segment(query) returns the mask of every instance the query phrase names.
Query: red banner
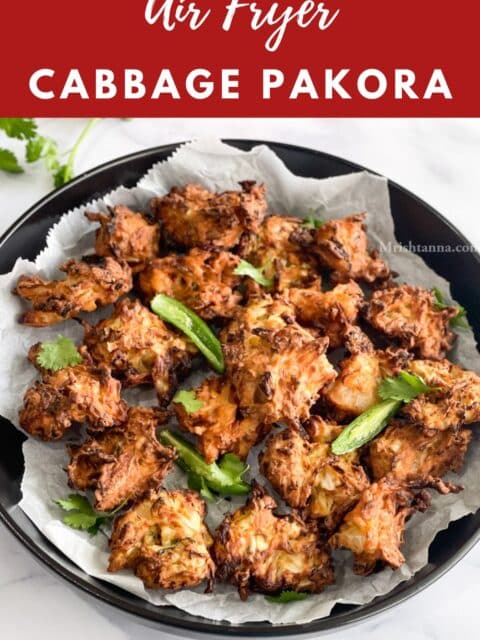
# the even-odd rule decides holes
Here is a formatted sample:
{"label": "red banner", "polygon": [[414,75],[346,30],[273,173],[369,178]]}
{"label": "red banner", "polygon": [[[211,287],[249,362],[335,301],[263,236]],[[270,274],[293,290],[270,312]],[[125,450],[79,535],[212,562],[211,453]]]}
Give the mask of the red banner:
{"label": "red banner", "polygon": [[399,4],[382,0],[348,1],[342,0],[273,2],[240,0],[138,0],[122,3],[111,0],[86,0],[76,3],[50,0],[32,3],[8,2],[2,8],[2,39],[1,74],[3,85],[0,116],[226,116],[304,117],[319,116],[480,116],[480,93],[477,86],[474,47],[478,31],[474,0],[455,4],[428,0],[405,0]]}

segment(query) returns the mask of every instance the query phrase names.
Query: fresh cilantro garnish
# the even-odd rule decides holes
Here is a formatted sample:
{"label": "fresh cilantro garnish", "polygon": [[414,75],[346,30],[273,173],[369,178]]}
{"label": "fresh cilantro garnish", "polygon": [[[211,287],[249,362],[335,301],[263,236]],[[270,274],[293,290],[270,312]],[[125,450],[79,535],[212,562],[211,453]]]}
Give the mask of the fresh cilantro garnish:
{"label": "fresh cilantro garnish", "polygon": [[68,155],[66,163],[57,167],[53,172],[55,187],[57,188],[64,185],[72,179],[74,175],[74,161],[79,148],[84,139],[100,119],[101,118],[91,118],[80,134],[74,145]]}
{"label": "fresh cilantro garnish", "polygon": [[225,453],[220,459],[217,464],[222,473],[229,477],[232,484],[237,484],[239,485],[244,484],[242,477],[250,467],[236,455],[231,453]]}
{"label": "fresh cilantro garnish", "polygon": [[175,403],[182,404],[186,412],[190,414],[194,413],[200,409],[204,406],[204,402],[196,397],[196,394],[194,390],[179,390],[174,396],[172,400]]}
{"label": "fresh cilantro garnish", "polygon": [[30,140],[36,136],[37,126],[35,122],[32,118],[0,118],[0,129],[4,131],[8,137],[23,140]]}
{"label": "fresh cilantro garnish", "polygon": [[315,229],[319,228],[325,224],[325,221],[320,218],[317,217],[315,213],[310,214],[304,218],[304,221],[302,225],[304,228],[311,229]]}
{"label": "fresh cilantro garnish", "polygon": [[432,289],[435,299],[435,305],[437,309],[441,310],[454,306],[457,310],[457,315],[450,319],[449,325],[453,327],[470,328],[466,317],[466,311],[464,307],[460,305],[455,305],[447,301],[442,293],[437,287]]}
{"label": "fresh cilantro garnish", "polygon": [[46,342],[42,343],[40,350],[37,356],[37,362],[40,367],[48,370],[57,371],[66,367],[80,364],[82,361],[82,357],[78,351],[74,342],[70,339],[60,335],[55,342]]}
{"label": "fresh cilantro garnish", "polygon": [[273,284],[273,279],[267,278],[264,274],[264,267],[256,267],[247,261],[241,259],[240,262],[233,272],[234,275],[247,276],[253,279],[258,284],[267,288],[270,288]]}
{"label": "fresh cilantro garnish", "polygon": [[[74,161],[80,145],[86,136],[99,119],[95,118],[90,119],[67,156],[66,162],[62,164],[56,142],[50,138],[39,135],[37,131],[37,125],[33,119],[27,118],[0,118],[0,129],[4,131],[8,137],[26,141],[25,156],[27,162],[32,163],[43,160],[47,170],[52,176],[56,188],[64,185],[74,177]],[[0,169],[12,173],[20,173],[24,171],[14,153],[6,149],[0,149]]]}
{"label": "fresh cilantro garnish", "polygon": [[269,595],[265,596],[266,600],[273,603],[282,604],[291,602],[296,601],[301,601],[307,598],[308,594],[304,592],[299,592],[286,590],[277,595]]}
{"label": "fresh cilantro garnish", "polygon": [[249,466],[233,454],[228,453],[222,456],[218,462],[208,463],[191,444],[169,431],[164,429],[159,436],[162,443],[173,447],[177,453],[176,463],[187,473],[189,486],[201,492],[209,500],[213,499],[212,491],[222,495],[241,495],[248,494],[251,488],[242,478]]}
{"label": "fresh cilantro garnish", "polygon": [[0,170],[10,173],[23,173],[24,171],[20,165],[14,153],[6,149],[0,148]]}
{"label": "fresh cilantro garnish", "polygon": [[79,494],[70,494],[67,499],[59,499],[54,502],[61,507],[63,511],[68,512],[63,518],[63,523],[72,528],[86,531],[92,536],[97,534],[100,528],[108,522],[118,510],[110,513],[99,513],[94,510],[86,497]]}
{"label": "fresh cilantro garnish", "polygon": [[420,376],[414,375],[406,371],[401,371],[397,376],[384,378],[379,385],[378,393],[382,400],[397,400],[405,402],[409,402],[421,394],[428,393],[437,389],[427,385]]}
{"label": "fresh cilantro garnish", "polygon": [[26,158],[27,162],[32,163],[37,161],[42,158],[45,160],[46,167],[50,172],[54,170],[55,166],[58,165],[58,150],[56,142],[53,139],[42,136],[38,136],[28,141],[26,148]]}
{"label": "fresh cilantro garnish", "polygon": [[383,430],[390,420],[398,411],[403,403],[408,403],[419,395],[436,390],[436,388],[428,386],[420,377],[402,370],[395,378],[386,378],[380,383],[378,391],[382,401],[374,405],[358,416],[346,427],[331,445],[332,452],[336,455],[348,453],[359,448],[374,438]]}

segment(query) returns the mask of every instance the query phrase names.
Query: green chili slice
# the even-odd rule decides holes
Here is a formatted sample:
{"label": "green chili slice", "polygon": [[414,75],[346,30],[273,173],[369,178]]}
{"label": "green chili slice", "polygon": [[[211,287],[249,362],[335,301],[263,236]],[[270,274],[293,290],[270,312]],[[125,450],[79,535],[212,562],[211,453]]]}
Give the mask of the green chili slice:
{"label": "green chili slice", "polygon": [[225,369],[224,359],[221,344],[207,324],[195,313],[190,309],[177,300],[164,294],[157,294],[150,303],[151,309],[163,320],[172,324],[189,337],[215,370],[219,373],[223,373]]}

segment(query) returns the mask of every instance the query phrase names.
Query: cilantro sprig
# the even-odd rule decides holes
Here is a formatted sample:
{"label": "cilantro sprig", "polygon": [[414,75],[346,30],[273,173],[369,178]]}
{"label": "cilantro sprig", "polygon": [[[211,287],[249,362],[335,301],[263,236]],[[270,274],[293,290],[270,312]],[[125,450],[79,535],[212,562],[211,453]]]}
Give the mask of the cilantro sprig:
{"label": "cilantro sprig", "polygon": [[53,371],[57,371],[66,367],[78,365],[82,362],[82,357],[75,344],[72,340],[63,336],[59,335],[54,342],[46,342],[42,343],[36,359],[38,365],[44,369]]}
{"label": "cilantro sprig", "polygon": [[435,299],[434,305],[438,310],[442,310],[451,307],[457,308],[457,315],[450,319],[449,323],[451,327],[465,328],[469,328],[469,324],[466,315],[466,311],[464,307],[460,305],[455,305],[452,303],[447,301],[444,295],[437,287],[431,289]]}
{"label": "cilantro sprig", "polygon": [[410,373],[406,371],[400,371],[398,375],[394,377],[387,377],[382,380],[379,386],[378,394],[382,400],[398,400],[407,403],[416,398],[418,395],[427,393],[439,389],[436,387],[431,387],[425,383],[421,377]]}
{"label": "cilantro sprig", "polygon": [[309,229],[317,229],[321,227],[325,224],[325,221],[317,216],[314,211],[312,212],[304,218],[303,227]]}
{"label": "cilantro sprig", "polygon": [[87,531],[92,536],[96,535],[102,526],[108,523],[118,512],[124,506],[123,504],[114,511],[107,513],[96,512],[90,504],[87,498],[79,494],[71,494],[65,499],[58,499],[54,501],[63,511],[68,512],[64,516],[62,520],[64,524],[74,529]]}
{"label": "cilantro sprig", "polygon": [[305,600],[308,596],[308,594],[304,592],[299,592],[288,590],[286,590],[277,595],[266,595],[265,599],[270,602],[280,604],[284,604],[295,601],[300,601]]}
{"label": "cilantro sprig", "polygon": [[[10,138],[25,141],[25,159],[27,163],[33,163],[43,160],[47,170],[52,176],[56,188],[64,185],[74,177],[74,161],[80,146],[84,139],[100,118],[91,118],[80,134],[72,148],[68,153],[66,161],[62,162],[57,143],[51,138],[43,136],[38,133],[38,126],[33,118],[0,118],[0,129]],[[16,156],[10,149],[0,148],[0,170],[12,173],[23,173],[24,169]]]}
{"label": "cilantro sprig", "polygon": [[0,129],[4,131],[8,137],[20,140],[29,140],[34,138],[37,134],[37,125],[32,118],[0,118]]}
{"label": "cilantro sprig", "polygon": [[337,455],[348,453],[357,449],[376,437],[386,426],[391,418],[395,415],[404,403],[408,403],[419,395],[437,390],[437,388],[428,386],[421,377],[402,370],[396,377],[383,379],[379,386],[378,393],[382,401],[374,405],[354,419],[341,433],[332,444],[332,452]]}
{"label": "cilantro sprig", "polygon": [[23,173],[24,170],[19,163],[17,158],[13,152],[7,149],[0,148],[0,169],[6,172],[15,174],[16,173]]}
{"label": "cilantro sprig", "polygon": [[185,410],[189,414],[194,413],[199,410],[204,406],[204,402],[201,399],[197,398],[196,394],[194,390],[180,390],[173,396],[172,402],[182,404]]}
{"label": "cilantro sprig", "polygon": [[247,261],[245,260],[240,260],[240,262],[233,272],[234,275],[245,276],[252,278],[258,284],[266,288],[271,288],[273,284],[273,279],[266,277],[264,273],[265,266],[261,267],[256,267]]}

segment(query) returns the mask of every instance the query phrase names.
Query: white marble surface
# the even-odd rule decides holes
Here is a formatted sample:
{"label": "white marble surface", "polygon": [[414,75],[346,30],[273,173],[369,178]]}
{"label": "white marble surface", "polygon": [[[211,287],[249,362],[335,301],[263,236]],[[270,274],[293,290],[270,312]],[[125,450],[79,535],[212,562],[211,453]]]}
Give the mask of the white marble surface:
{"label": "white marble surface", "polygon": [[[255,138],[280,141],[312,147],[345,157],[386,175],[416,193],[434,206],[457,226],[476,247],[480,248],[480,226],[478,222],[478,187],[480,183],[480,120],[291,120],[287,119],[215,120],[122,120],[102,120],[82,146],[75,169],[78,173],[118,156],[156,145],[183,140],[210,133],[224,137]],[[47,640],[98,638],[105,640],[149,640],[155,638],[174,639],[170,633],[147,627],[135,619],[94,601],[49,573],[37,563],[5,529],[0,528],[0,638]],[[321,638],[354,638],[358,640],[445,640],[456,636],[468,640],[478,637],[476,622],[480,588],[478,580],[480,565],[480,544],[442,579],[415,598],[362,624]],[[13,176],[0,173],[0,233],[23,212],[50,189],[51,183],[41,167],[30,167],[25,175]],[[42,132],[58,140],[62,148],[68,148],[83,125],[83,120],[41,120]],[[0,134],[0,147],[5,142]]]}

